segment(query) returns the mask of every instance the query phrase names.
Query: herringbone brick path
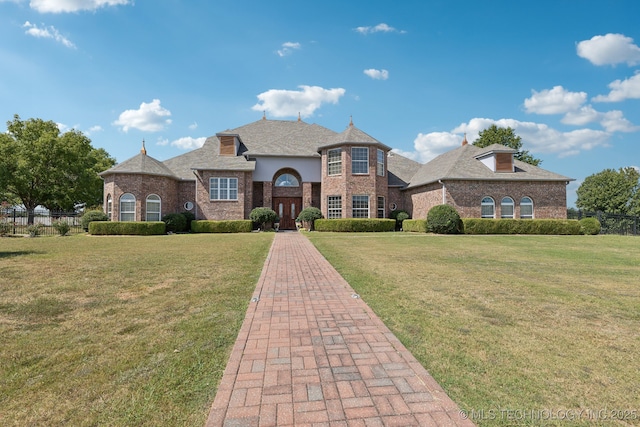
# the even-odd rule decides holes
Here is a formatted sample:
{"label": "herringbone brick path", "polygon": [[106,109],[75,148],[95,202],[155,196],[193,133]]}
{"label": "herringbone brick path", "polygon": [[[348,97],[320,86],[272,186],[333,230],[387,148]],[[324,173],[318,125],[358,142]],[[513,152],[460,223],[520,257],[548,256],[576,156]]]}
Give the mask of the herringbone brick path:
{"label": "herringbone brick path", "polygon": [[207,420],[206,427],[336,426],[473,426],[472,422],[462,418],[457,406],[442,389],[317,250],[304,235],[294,232],[281,232],[276,235]]}

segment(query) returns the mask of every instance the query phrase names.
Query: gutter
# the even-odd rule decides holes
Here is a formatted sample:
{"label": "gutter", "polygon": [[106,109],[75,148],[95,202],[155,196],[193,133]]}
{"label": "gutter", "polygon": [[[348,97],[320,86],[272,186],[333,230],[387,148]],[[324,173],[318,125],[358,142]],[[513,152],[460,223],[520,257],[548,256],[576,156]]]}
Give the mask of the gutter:
{"label": "gutter", "polygon": [[446,204],[446,187],[442,180],[438,180],[438,184],[439,182],[442,186],[442,204]]}

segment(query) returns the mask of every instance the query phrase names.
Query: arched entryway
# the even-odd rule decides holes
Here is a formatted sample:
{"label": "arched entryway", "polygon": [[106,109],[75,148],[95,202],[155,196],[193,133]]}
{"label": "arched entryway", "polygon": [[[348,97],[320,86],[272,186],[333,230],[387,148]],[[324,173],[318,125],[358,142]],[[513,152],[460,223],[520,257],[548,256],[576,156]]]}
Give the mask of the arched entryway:
{"label": "arched entryway", "polygon": [[301,177],[299,173],[293,169],[289,168],[280,169],[274,176],[273,181],[273,209],[278,215],[280,219],[280,229],[287,230],[296,229],[295,221],[302,207],[302,197],[303,193]]}

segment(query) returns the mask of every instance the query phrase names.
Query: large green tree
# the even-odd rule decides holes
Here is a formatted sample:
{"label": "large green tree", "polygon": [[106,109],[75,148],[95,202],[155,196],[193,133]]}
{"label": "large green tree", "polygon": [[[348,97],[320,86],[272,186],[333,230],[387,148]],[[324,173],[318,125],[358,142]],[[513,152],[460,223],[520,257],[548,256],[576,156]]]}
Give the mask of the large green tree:
{"label": "large green tree", "polygon": [[513,129],[509,127],[503,128],[494,124],[480,132],[479,136],[473,143],[474,146],[482,147],[486,147],[493,144],[500,144],[517,150],[517,153],[513,156],[518,160],[537,166],[541,164],[542,160],[534,157],[526,150],[522,150],[523,143],[520,136],[516,135]]}
{"label": "large green tree", "polygon": [[77,130],[61,133],[56,123],[34,118],[24,121],[16,114],[13,121],[7,122],[7,132],[0,134],[0,194],[10,200],[17,200],[30,210],[40,205],[52,210],[73,210],[77,204],[97,205],[102,203],[103,182],[97,174],[107,169],[115,164],[115,160],[103,149],[92,148],[90,139]]}
{"label": "large green tree", "polygon": [[606,169],[598,173],[588,176],[578,188],[576,204],[578,208],[590,211],[600,211],[610,213],[615,213],[633,215],[640,215],[640,172],[636,169],[632,167],[625,167],[618,170],[610,169]]}

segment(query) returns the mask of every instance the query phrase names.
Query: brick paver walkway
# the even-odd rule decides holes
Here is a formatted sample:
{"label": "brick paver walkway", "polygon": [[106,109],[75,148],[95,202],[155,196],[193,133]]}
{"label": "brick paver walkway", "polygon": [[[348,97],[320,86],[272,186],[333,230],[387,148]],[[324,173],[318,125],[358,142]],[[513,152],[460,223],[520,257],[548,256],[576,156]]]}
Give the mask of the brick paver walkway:
{"label": "brick paver walkway", "polygon": [[443,390],[315,248],[304,235],[294,232],[281,232],[276,235],[207,420],[206,427],[336,426],[474,426],[470,421],[462,418],[456,405]]}

